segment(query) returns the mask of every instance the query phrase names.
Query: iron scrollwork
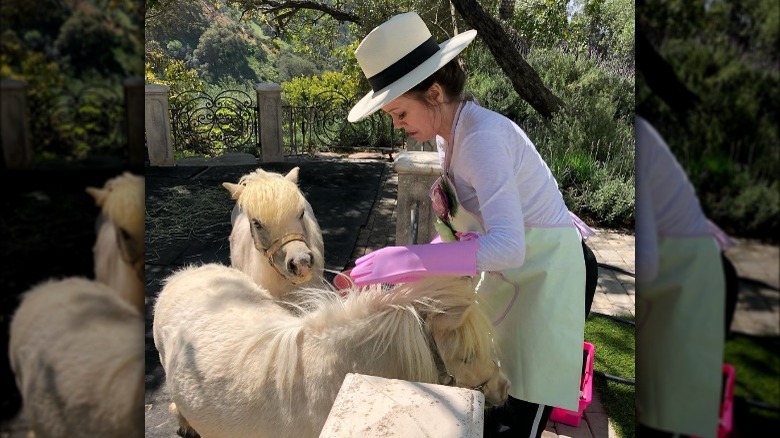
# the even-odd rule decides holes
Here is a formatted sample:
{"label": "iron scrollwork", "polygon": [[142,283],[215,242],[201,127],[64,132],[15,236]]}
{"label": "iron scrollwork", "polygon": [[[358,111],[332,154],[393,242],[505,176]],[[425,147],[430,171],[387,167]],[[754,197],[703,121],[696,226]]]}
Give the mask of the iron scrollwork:
{"label": "iron scrollwork", "polygon": [[90,155],[123,155],[126,144],[126,118],[123,94],[121,86],[107,83],[90,83],[75,89],[64,88],[48,101],[43,101],[37,96],[30,96],[31,106],[31,130],[33,145],[47,158],[82,159]]}
{"label": "iron scrollwork", "polygon": [[305,105],[284,105],[283,130],[287,147],[286,153],[294,154],[303,153],[312,153],[319,150],[336,149],[393,149],[400,136],[394,132],[391,119],[381,112],[377,112],[358,123],[351,123],[346,119],[349,111],[358,98],[346,96],[338,91],[330,90],[321,92],[309,98]]}
{"label": "iron scrollwork", "polygon": [[186,91],[171,97],[172,134],[175,150],[209,157],[217,156],[228,152],[246,152],[258,155],[257,105],[251,94],[242,90],[224,90],[213,96],[203,91]]}

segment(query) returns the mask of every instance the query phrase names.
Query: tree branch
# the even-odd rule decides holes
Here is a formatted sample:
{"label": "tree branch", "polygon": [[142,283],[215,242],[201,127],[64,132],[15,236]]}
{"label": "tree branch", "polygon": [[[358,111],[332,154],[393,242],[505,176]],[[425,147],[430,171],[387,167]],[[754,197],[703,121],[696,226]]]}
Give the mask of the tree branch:
{"label": "tree branch", "polygon": [[339,9],[327,4],[312,0],[235,0],[234,3],[239,4],[241,8],[246,10],[253,9],[261,13],[270,15],[273,17],[281,16],[285,17],[294,15],[298,12],[304,10],[318,11],[340,22],[350,22],[360,24],[360,17],[352,13]]}

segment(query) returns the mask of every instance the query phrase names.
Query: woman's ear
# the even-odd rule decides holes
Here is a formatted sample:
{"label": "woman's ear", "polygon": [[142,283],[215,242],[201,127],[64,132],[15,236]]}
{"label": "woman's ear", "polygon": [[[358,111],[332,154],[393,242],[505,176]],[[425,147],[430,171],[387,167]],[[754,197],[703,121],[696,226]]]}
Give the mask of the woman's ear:
{"label": "woman's ear", "polygon": [[434,82],[429,88],[427,93],[427,97],[430,103],[442,104],[444,101],[444,94],[443,90],[438,82]]}

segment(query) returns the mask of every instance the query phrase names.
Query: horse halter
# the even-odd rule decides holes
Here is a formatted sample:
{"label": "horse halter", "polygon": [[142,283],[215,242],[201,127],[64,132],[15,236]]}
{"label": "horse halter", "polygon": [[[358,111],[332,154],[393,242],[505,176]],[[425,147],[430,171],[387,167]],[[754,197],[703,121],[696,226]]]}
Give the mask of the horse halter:
{"label": "horse halter", "polygon": [[268,249],[262,248],[258,243],[257,247],[267,258],[270,265],[282,276],[288,278],[276,265],[273,260],[273,258],[280,249],[287,244],[294,241],[300,241],[306,243],[305,236],[299,233],[288,233],[272,242]]}
{"label": "horse halter", "polygon": [[[436,343],[430,330],[426,329],[424,330],[427,342],[437,369],[439,385],[440,384],[447,386],[457,386],[457,379],[453,375],[449,373],[439,351]],[[495,373],[494,373],[481,384],[466,388],[478,391],[484,393],[485,386],[486,386]],[[500,361],[493,359],[493,363],[497,371],[500,370]]]}
{"label": "horse halter", "polygon": [[457,382],[455,377],[451,374],[448,371],[441,356],[434,338],[430,330],[426,327],[424,330],[428,346],[433,358],[438,374],[438,382],[443,385],[450,386],[455,386]]}

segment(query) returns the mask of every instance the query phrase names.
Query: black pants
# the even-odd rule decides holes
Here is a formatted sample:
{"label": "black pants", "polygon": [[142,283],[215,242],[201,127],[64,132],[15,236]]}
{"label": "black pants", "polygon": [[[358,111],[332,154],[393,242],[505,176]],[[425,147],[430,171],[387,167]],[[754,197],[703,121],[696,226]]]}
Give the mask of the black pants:
{"label": "black pants", "polygon": [[583,253],[585,264],[586,275],[585,290],[585,315],[586,319],[589,314],[593,300],[597,284],[598,274],[598,267],[596,257],[583,239],[582,243]]}
{"label": "black pants", "polygon": [[[510,396],[505,406],[489,409],[485,414],[485,423],[484,438],[495,437],[540,437],[552,412],[552,406],[543,406],[514,398]],[[583,240],[582,245],[586,271],[585,294],[585,318],[589,314],[596,288],[598,275],[598,268],[596,259],[594,254]]]}
{"label": "black pants", "polygon": [[724,273],[726,290],[725,319],[724,323],[725,335],[728,336],[730,332],[730,327],[732,322],[738,299],[739,285],[739,279],[735,267],[725,255],[721,252],[721,257]]}
{"label": "black pants", "polygon": [[510,396],[503,406],[489,409],[485,413],[485,421],[484,438],[508,437],[517,438],[538,438],[542,435],[552,411],[552,406],[544,406],[520,400]]}

